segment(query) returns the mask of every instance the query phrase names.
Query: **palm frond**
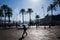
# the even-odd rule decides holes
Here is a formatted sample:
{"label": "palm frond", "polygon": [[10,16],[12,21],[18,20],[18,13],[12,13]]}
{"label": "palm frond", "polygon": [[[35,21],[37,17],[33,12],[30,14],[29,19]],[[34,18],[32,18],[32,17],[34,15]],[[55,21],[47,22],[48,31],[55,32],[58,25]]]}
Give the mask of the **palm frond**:
{"label": "palm frond", "polygon": [[27,14],[28,13],[32,13],[33,12],[32,8],[28,8]]}
{"label": "palm frond", "polygon": [[20,12],[20,13],[24,13],[25,11],[25,9],[21,9]]}

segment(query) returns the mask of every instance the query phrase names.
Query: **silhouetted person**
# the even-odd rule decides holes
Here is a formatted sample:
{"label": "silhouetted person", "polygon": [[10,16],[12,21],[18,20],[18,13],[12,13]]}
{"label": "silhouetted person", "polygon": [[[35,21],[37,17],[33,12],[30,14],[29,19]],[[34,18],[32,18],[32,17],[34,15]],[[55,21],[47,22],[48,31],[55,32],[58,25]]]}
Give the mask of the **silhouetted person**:
{"label": "silhouetted person", "polygon": [[24,37],[24,35],[25,33],[27,37],[27,32],[26,31],[27,29],[25,25],[23,25],[23,31],[24,29],[22,37]]}
{"label": "silhouetted person", "polygon": [[[21,38],[18,39],[21,40],[24,39],[27,36],[27,33],[26,30],[28,29],[26,27],[25,25],[23,25],[23,29],[24,31],[23,31],[23,34]],[[26,34],[26,35],[25,35]],[[25,35],[25,36],[24,35]]]}

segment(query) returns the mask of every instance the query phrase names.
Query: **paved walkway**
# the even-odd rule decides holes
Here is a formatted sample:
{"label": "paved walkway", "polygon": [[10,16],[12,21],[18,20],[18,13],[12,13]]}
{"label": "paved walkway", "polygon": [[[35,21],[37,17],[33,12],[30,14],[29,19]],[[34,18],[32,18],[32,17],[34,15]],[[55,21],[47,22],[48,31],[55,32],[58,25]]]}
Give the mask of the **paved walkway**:
{"label": "paved walkway", "polygon": [[[28,35],[23,39],[21,40],[60,40],[60,28],[50,28],[52,29],[47,28],[47,29],[40,28],[36,29],[35,28],[31,29],[28,29],[27,31]],[[6,30],[0,30],[0,40],[19,40],[19,38],[21,38],[23,31],[23,30],[10,29]]]}

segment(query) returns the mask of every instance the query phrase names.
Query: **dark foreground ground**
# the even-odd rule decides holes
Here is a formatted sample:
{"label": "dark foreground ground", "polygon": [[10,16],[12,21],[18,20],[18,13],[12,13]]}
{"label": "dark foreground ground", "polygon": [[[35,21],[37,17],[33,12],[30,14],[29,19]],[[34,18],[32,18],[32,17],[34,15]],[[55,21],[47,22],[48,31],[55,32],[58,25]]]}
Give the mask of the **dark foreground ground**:
{"label": "dark foreground ground", "polygon": [[[22,40],[60,40],[60,27],[55,26],[57,27],[52,27],[50,30],[47,26],[47,29],[44,29],[41,25],[41,27],[36,28],[38,29],[34,28],[28,29],[27,31],[28,35]],[[23,31],[22,29],[16,30],[18,29],[6,29],[2,30],[1,28],[0,33],[0,40],[19,40],[19,38],[21,38]]]}

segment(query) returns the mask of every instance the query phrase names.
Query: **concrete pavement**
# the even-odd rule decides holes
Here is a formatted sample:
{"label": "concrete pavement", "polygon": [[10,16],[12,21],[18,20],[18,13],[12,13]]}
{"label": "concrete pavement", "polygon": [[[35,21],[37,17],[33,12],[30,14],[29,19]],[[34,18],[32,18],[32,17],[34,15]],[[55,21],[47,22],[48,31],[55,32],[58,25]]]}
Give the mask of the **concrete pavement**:
{"label": "concrete pavement", "polygon": [[[35,29],[37,28],[28,29],[27,31],[28,35],[23,39],[21,40],[60,40],[60,28],[56,27],[54,27],[50,29],[48,27],[47,29],[41,28]],[[23,30],[19,29],[21,30],[13,29],[9,29],[7,30],[0,30],[0,40],[20,40],[18,39],[22,37]]]}

